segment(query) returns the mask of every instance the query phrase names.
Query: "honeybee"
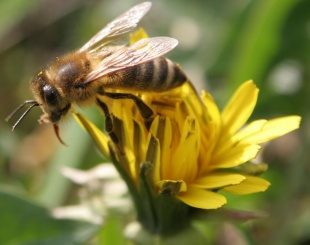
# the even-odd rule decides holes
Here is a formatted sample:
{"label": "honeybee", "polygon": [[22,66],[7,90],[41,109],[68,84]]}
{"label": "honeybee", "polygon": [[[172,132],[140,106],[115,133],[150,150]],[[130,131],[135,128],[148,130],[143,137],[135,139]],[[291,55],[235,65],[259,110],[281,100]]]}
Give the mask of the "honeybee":
{"label": "honeybee", "polygon": [[[168,37],[143,38],[130,46],[113,44],[115,40],[124,34],[131,32],[151,7],[151,2],[144,2],[133,7],[108,24],[79,49],[57,58],[35,76],[30,83],[35,100],[27,100],[11,113],[6,120],[10,119],[14,114],[26,105],[30,105],[13,126],[13,130],[33,107],[40,106],[44,114],[37,120],[41,123],[52,123],[57,137],[63,143],[59,135],[58,122],[69,112],[73,105],[83,106],[95,103],[103,110],[106,119],[105,124],[106,129],[114,143],[119,142],[113,131],[112,119],[108,107],[101,97],[105,96],[114,99],[132,99],[146,122],[154,116],[154,111],[138,97],[134,95],[129,91],[144,91],[163,92],[182,85],[187,79],[179,66],[163,56],[177,45],[178,40]],[[123,89],[129,93],[121,93],[107,92],[106,89]]]}

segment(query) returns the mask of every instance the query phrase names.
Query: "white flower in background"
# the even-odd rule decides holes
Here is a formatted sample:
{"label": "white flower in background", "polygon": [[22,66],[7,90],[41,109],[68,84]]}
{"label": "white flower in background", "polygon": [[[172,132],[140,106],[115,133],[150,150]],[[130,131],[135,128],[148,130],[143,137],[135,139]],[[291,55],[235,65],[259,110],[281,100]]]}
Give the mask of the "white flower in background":
{"label": "white flower in background", "polygon": [[112,211],[123,214],[128,214],[132,209],[132,204],[128,194],[127,186],[120,177],[114,166],[108,162],[97,166],[89,170],[82,170],[71,168],[66,166],[62,167],[61,171],[63,175],[74,183],[81,186],[81,188],[78,193],[80,200],[80,204],[71,206],[66,206],[55,208],[52,212],[53,216],[57,218],[66,218],[83,220],[98,224],[102,224],[106,215]]}

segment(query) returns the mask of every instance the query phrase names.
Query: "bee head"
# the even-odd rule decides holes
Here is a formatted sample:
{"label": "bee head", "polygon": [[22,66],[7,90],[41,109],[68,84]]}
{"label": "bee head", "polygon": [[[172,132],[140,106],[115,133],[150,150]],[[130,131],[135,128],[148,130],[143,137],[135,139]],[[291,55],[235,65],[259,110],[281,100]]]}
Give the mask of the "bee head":
{"label": "bee head", "polygon": [[34,95],[37,101],[41,107],[44,113],[40,118],[39,123],[58,123],[63,116],[67,113],[71,106],[70,101],[63,96],[61,94],[59,90],[56,86],[54,86],[46,74],[42,70],[38,75],[31,80],[31,87]]}
{"label": "bee head", "polygon": [[67,113],[71,106],[71,103],[62,96],[60,94],[56,87],[52,86],[51,84],[47,82],[48,80],[44,74],[44,72],[40,72],[36,77],[32,79],[31,83],[31,87],[36,100],[27,100],[15,109],[5,120],[8,121],[19,111],[26,105],[31,105],[26,110],[15,123],[12,128],[13,132],[16,127],[23,119],[29,112],[33,107],[40,106],[44,113],[39,120],[39,123],[53,123],[54,130],[58,139],[61,143],[65,145],[65,144],[61,139],[59,135],[58,123],[62,117]]}

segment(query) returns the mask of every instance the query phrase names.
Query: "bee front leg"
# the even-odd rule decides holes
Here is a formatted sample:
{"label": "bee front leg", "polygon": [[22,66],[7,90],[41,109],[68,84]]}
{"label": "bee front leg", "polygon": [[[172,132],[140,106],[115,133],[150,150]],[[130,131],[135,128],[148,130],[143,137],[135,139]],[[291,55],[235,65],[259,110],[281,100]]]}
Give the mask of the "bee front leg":
{"label": "bee front leg", "polygon": [[133,100],[139,111],[144,120],[146,127],[149,128],[153,119],[155,115],[155,114],[152,109],[139,98],[139,97],[132,94],[116,93],[109,93],[105,92],[104,95],[113,99],[129,99]]}
{"label": "bee front leg", "polygon": [[99,107],[103,110],[105,117],[105,129],[114,143],[117,145],[119,142],[117,135],[114,133],[113,129],[113,125],[112,120],[108,107],[105,103],[98,99],[96,101]]}

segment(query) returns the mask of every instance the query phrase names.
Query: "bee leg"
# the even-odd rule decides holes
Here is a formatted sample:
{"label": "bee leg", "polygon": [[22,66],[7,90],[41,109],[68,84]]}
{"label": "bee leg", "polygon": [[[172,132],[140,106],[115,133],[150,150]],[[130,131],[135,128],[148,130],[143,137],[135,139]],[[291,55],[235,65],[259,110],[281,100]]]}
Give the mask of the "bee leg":
{"label": "bee leg", "polygon": [[152,109],[139,98],[139,97],[132,94],[116,93],[109,93],[105,92],[104,95],[113,99],[129,99],[133,100],[139,111],[144,120],[146,127],[149,128],[152,121],[155,115],[155,114]]}
{"label": "bee leg", "polygon": [[117,145],[119,142],[117,135],[113,131],[113,125],[112,120],[108,107],[105,103],[98,99],[96,101],[99,107],[103,110],[105,117],[105,129],[114,143]]}

